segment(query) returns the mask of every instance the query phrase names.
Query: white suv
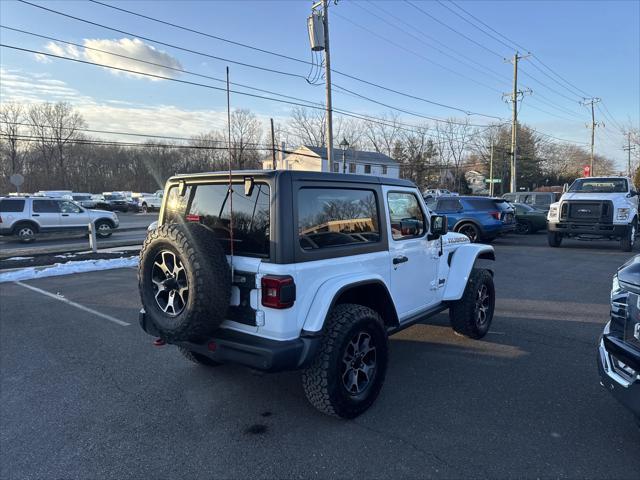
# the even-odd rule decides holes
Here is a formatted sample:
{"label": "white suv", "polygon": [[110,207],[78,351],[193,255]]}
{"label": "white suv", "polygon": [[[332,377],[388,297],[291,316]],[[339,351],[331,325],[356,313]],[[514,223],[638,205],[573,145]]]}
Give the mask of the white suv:
{"label": "white suv", "polygon": [[471,244],[465,235],[447,232],[446,216],[431,215],[415,185],[409,181],[379,177],[296,171],[240,171],[232,174],[232,190],[228,184],[229,172],[178,176],[169,179],[157,228],[149,231],[141,252],[138,279],[143,309],[139,317],[142,328],[162,341],[175,344],[188,359],[199,364],[239,363],[263,371],[302,370],[303,387],[311,404],[325,413],[346,418],[356,417],[371,405],[382,388],[388,364],[388,336],[448,309],[453,330],[474,339],[485,336],[493,318],[495,295],[492,271],[476,267],[477,259],[495,259],[492,246]]}
{"label": "white suv", "polygon": [[78,230],[83,230],[87,231],[89,223],[94,223],[97,236],[104,238],[110,236],[113,230],[119,226],[119,221],[116,213],[100,210],[92,210],[86,209],[72,201],[58,198],[40,197],[0,197],[0,235],[14,235],[24,242],[30,242],[35,240],[36,234],[55,231]]}
{"label": "white suv", "polygon": [[638,194],[635,190],[631,179],[627,177],[588,177],[576,179],[562,196],[559,201],[550,205],[547,218],[548,222],[548,242],[551,247],[559,247],[563,238],[598,238],[619,240],[621,249],[627,252],[632,250],[635,243],[638,227]]}

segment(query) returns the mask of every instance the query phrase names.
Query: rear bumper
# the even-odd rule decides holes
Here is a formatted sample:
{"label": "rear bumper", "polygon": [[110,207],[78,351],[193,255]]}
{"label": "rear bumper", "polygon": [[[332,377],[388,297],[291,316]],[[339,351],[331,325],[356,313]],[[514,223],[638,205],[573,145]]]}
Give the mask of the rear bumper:
{"label": "rear bumper", "polygon": [[588,234],[602,236],[622,237],[627,234],[629,226],[625,224],[597,223],[571,222],[567,221],[563,221],[559,222],[548,222],[548,230],[552,232],[557,232],[569,235],[575,235]]}
{"label": "rear bumper", "polygon": [[[235,363],[263,371],[272,372],[301,369],[309,365],[319,350],[321,341],[321,335],[315,334],[304,335],[294,340],[280,341],[268,339],[245,333],[227,329],[220,329],[214,336],[198,343],[192,342],[175,342],[175,344],[205,356],[221,363]],[[139,322],[142,329],[151,335],[159,337],[159,333],[155,329],[152,323],[148,321],[145,312],[141,310],[139,316]]]}
{"label": "rear bumper", "polygon": [[13,229],[9,227],[0,227],[0,235],[4,236],[9,235],[10,235],[13,233]]}
{"label": "rear bumper", "polygon": [[640,417],[640,380],[637,373],[635,379],[633,378],[614,364],[615,360],[621,361],[632,368],[636,367],[636,372],[640,372],[640,352],[616,338],[605,334],[601,339],[598,350],[598,367],[600,375],[601,383],[605,389],[615,397],[618,401],[632,412],[636,417]]}

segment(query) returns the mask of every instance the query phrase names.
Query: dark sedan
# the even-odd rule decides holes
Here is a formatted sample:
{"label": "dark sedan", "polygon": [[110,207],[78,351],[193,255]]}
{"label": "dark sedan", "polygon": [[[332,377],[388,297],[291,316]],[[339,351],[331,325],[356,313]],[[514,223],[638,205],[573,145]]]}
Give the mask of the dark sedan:
{"label": "dark sedan", "polygon": [[516,232],[520,234],[531,234],[537,232],[537,231],[546,229],[547,223],[546,216],[546,212],[537,209],[525,204],[519,203],[512,203],[515,210],[516,224]]}

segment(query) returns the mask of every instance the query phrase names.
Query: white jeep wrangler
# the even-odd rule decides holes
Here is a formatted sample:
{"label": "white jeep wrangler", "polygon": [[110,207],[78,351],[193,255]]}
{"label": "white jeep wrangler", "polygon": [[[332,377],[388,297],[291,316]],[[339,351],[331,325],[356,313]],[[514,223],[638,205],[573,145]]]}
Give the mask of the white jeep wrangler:
{"label": "white jeep wrangler", "polygon": [[548,242],[551,247],[559,247],[563,238],[594,239],[612,239],[619,240],[621,249],[626,252],[631,251],[634,245],[638,226],[638,195],[629,177],[590,177],[576,179],[562,196],[558,202],[551,204],[547,217],[548,223]]}
{"label": "white jeep wrangler", "polygon": [[411,182],[387,178],[297,171],[234,171],[230,188],[228,172],[178,176],[168,180],[157,228],[149,232],[140,255],[139,286],[143,307],[140,316],[141,328],[165,342],[175,344],[188,359],[207,366],[233,362],[264,371],[302,370],[303,387],[310,402],[322,412],[350,419],[367,410],[380,392],[387,369],[389,335],[448,309],[454,331],[475,339],[485,336],[493,319],[495,295],[492,271],[475,267],[478,259],[495,260],[491,246],[471,244],[465,236],[447,232],[446,217],[430,214],[418,189]]}

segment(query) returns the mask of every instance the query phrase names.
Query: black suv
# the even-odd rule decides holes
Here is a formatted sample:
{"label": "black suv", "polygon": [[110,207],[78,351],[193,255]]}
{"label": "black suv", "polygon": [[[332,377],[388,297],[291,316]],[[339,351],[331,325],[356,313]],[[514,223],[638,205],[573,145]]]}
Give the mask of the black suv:
{"label": "black suv", "polygon": [[614,277],[611,294],[611,319],[605,328],[599,344],[598,364],[602,385],[625,406],[631,410],[640,426],[640,255],[637,255],[622,266]]}

